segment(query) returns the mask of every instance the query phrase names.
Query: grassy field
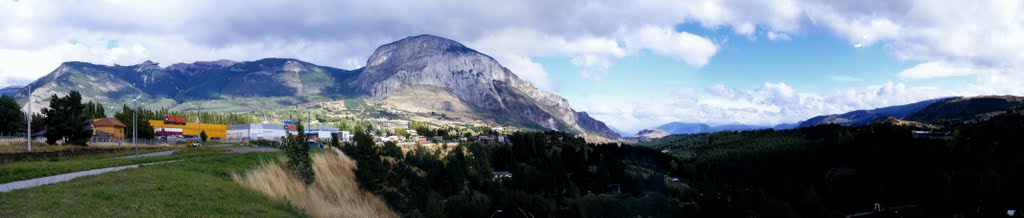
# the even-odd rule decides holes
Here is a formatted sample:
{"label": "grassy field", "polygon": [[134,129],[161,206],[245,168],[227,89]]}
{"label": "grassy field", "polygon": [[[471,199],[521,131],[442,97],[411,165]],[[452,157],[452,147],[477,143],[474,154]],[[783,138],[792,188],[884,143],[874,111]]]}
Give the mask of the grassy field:
{"label": "grassy field", "polygon": [[259,193],[242,187],[232,180],[231,175],[244,172],[264,163],[275,161],[282,157],[281,153],[248,153],[244,154],[218,153],[213,148],[204,150],[192,150],[186,154],[176,155],[167,157],[194,155],[186,161],[144,167],[80,178],[66,182],[4,193],[0,193],[0,217],[79,217],[83,216],[92,217],[128,216],[213,217],[233,216],[246,217],[302,217],[307,216],[302,210],[292,206],[285,202],[272,200]]}
{"label": "grassy field", "polygon": [[201,148],[197,149],[187,149],[177,152],[173,155],[168,156],[133,158],[129,159],[111,158],[112,157],[128,155],[134,154],[134,152],[122,152],[110,154],[101,154],[85,156],[80,156],[70,160],[52,161],[34,161],[7,163],[0,165],[0,183],[4,183],[55,175],[79,171],[117,166],[161,161],[204,156],[218,153],[224,149],[219,148]]}

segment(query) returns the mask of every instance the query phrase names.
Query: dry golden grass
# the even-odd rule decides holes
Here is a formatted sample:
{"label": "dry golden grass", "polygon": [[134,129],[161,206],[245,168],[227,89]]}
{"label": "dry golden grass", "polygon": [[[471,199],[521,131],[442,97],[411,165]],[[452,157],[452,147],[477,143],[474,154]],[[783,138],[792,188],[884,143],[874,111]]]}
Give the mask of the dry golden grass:
{"label": "dry golden grass", "polygon": [[243,175],[234,175],[234,180],[246,187],[263,193],[276,200],[285,200],[298,207],[315,217],[399,217],[384,202],[374,195],[360,189],[357,182],[353,171],[356,167],[356,163],[340,151],[336,149],[331,149],[313,156],[313,167],[316,177],[314,183],[308,186],[292,174],[288,172],[282,161],[275,163],[268,163]]}

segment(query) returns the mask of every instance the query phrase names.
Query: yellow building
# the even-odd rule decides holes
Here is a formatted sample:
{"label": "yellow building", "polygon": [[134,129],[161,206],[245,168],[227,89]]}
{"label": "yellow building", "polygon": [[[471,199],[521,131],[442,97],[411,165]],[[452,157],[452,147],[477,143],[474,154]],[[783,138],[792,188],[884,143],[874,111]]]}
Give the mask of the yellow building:
{"label": "yellow building", "polygon": [[126,125],[125,125],[116,119],[112,118],[100,118],[98,119],[93,119],[92,122],[95,137],[96,136],[100,136],[103,138],[121,139],[122,141],[125,137],[124,132]]}
{"label": "yellow building", "polygon": [[199,136],[202,131],[205,131],[209,139],[226,139],[227,125],[219,124],[201,124],[188,122],[183,125],[177,124],[165,124],[164,120],[148,120],[148,121],[156,132],[169,131],[169,129],[180,130],[182,135],[192,135]]}

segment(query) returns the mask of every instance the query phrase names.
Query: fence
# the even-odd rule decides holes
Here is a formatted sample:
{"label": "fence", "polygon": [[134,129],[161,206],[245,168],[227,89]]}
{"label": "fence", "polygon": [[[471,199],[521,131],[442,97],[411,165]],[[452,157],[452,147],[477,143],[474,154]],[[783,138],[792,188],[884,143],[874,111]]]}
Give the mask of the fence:
{"label": "fence", "polygon": [[[0,136],[0,144],[11,144],[22,143],[26,143],[26,137],[24,136],[19,137],[17,136]],[[35,140],[33,141],[41,143],[45,143],[45,138],[37,138],[39,137],[33,139]]]}
{"label": "fence", "polygon": [[[114,138],[103,138],[93,137],[86,143],[105,143],[116,144],[119,142],[126,145],[129,144],[134,144],[131,138],[122,140]],[[0,144],[11,144],[26,143],[26,137],[22,136],[21,137],[15,136],[0,136]],[[143,144],[150,145],[168,143],[172,144],[176,142],[173,140],[153,139],[138,139],[138,144]],[[39,143],[46,143],[46,137],[36,137],[32,141]],[[63,144],[66,140],[58,140],[58,144]]]}

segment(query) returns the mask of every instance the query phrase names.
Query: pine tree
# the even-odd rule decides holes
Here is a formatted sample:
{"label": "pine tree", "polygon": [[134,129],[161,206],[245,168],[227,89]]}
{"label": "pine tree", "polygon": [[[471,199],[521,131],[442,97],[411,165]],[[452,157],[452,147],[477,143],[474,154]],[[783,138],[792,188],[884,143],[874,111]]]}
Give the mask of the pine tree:
{"label": "pine tree", "polygon": [[25,114],[21,111],[19,106],[13,97],[5,95],[0,96],[0,120],[4,120],[4,122],[0,122],[0,134],[7,135],[12,135],[19,132],[25,128]]}
{"label": "pine tree", "polygon": [[88,140],[92,135],[92,130],[85,127],[88,125],[87,117],[84,117],[85,107],[81,102],[82,98],[81,94],[76,91],[72,91],[64,97],[58,97],[55,93],[50,100],[50,108],[41,110],[46,117],[46,122],[47,130],[46,135],[48,144],[56,144],[58,140],[67,140],[67,143],[72,144],[85,146]]}
{"label": "pine tree", "polygon": [[309,148],[307,144],[308,139],[304,131],[304,128],[301,121],[297,121],[297,129],[298,135],[293,136],[289,132],[284,148],[285,152],[288,157],[288,161],[287,162],[288,168],[308,185],[313,183],[315,178],[311,163],[311,159],[309,155]]}

